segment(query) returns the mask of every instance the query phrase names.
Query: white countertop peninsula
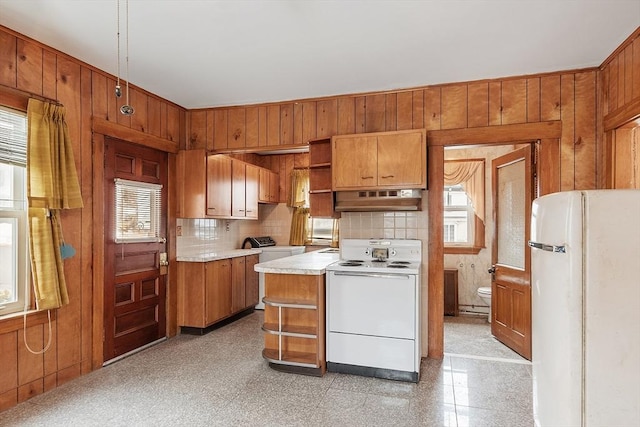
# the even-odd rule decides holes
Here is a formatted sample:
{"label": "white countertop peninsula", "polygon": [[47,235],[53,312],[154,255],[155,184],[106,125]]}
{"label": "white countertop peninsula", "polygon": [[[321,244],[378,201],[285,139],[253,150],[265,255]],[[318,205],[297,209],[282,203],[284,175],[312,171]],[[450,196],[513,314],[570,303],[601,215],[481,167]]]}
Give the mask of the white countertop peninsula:
{"label": "white countertop peninsula", "polygon": [[261,253],[262,249],[257,248],[253,249],[233,249],[216,251],[212,251],[193,254],[180,255],[176,257],[176,261],[183,262],[207,262],[224,259],[246,256]]}
{"label": "white countertop peninsula", "polygon": [[317,275],[324,275],[327,266],[339,260],[339,252],[334,249],[321,249],[321,250],[309,252],[301,254],[256,264],[254,268],[257,272],[277,274]]}

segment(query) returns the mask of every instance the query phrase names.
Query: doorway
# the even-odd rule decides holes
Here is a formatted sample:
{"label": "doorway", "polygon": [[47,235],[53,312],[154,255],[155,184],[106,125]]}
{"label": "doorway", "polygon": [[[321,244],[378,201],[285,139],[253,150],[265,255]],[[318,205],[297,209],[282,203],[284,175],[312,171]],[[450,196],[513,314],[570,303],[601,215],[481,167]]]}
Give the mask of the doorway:
{"label": "doorway", "polygon": [[104,203],[104,233],[105,237],[104,258],[104,328],[103,361],[108,361],[153,342],[166,336],[166,285],[165,280],[167,215],[167,153],[110,138],[105,138]]}
{"label": "doorway", "polygon": [[[444,331],[444,352],[448,354],[462,354],[472,357],[494,358],[525,361],[520,355],[499,341],[491,332],[492,324],[488,322],[489,307],[478,295],[478,288],[492,288],[492,276],[488,271],[493,264],[492,253],[495,226],[492,169],[492,162],[519,149],[532,146],[532,144],[502,144],[500,145],[463,145],[446,147],[444,151],[445,170],[444,225],[444,242],[445,302],[450,293],[449,276],[453,274],[457,280],[457,310],[453,311],[445,304]],[[472,175],[478,178],[475,185],[471,182],[459,184],[460,180],[472,180],[459,171],[467,164],[475,163],[479,165]],[[458,192],[462,192],[463,198],[459,198]],[[465,207],[463,202],[467,202],[469,206]],[[483,200],[477,200],[480,196]]]}

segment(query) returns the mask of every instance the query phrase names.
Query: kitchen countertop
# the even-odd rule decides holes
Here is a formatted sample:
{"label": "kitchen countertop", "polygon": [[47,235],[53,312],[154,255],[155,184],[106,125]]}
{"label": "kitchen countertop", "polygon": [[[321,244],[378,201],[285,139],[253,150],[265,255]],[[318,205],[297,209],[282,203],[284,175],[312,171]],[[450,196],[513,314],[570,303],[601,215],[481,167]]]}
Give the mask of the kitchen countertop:
{"label": "kitchen countertop", "polygon": [[176,257],[176,261],[183,262],[208,262],[218,260],[238,257],[262,253],[262,249],[256,248],[254,249],[236,249],[224,250],[212,252],[205,252],[203,253]]}
{"label": "kitchen countertop", "polygon": [[329,265],[339,260],[339,254],[336,250],[330,249],[321,249],[323,250],[314,251],[261,263],[255,265],[255,271],[266,273],[287,274],[310,275],[321,275],[325,274],[325,268]]}

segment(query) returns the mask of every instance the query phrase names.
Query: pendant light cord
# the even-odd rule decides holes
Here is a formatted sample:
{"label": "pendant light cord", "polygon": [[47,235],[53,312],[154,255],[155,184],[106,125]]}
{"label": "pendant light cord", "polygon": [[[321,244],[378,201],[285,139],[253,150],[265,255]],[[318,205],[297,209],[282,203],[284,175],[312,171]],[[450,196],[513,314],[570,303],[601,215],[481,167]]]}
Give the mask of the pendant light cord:
{"label": "pendant light cord", "polygon": [[121,56],[120,49],[120,0],[116,0],[117,6],[117,87],[121,86],[120,85],[120,70],[121,66],[120,61],[120,54]]}
{"label": "pendant light cord", "polygon": [[129,100],[129,0],[125,0],[126,14],[126,37],[125,41],[126,45],[126,64],[125,62],[126,68],[126,105],[130,105]]}

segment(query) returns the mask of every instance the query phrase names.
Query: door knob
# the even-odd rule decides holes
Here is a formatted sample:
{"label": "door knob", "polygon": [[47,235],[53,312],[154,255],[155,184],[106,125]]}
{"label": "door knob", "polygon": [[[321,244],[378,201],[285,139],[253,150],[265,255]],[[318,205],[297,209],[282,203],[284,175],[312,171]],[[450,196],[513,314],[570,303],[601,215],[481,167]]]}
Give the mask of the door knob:
{"label": "door knob", "polygon": [[495,274],[496,270],[495,266],[491,266],[488,270],[488,273],[493,274]]}

